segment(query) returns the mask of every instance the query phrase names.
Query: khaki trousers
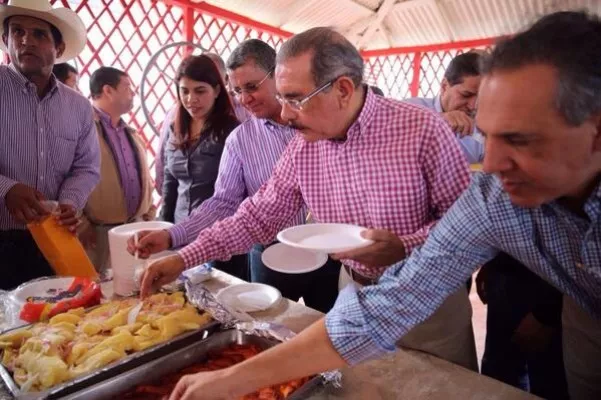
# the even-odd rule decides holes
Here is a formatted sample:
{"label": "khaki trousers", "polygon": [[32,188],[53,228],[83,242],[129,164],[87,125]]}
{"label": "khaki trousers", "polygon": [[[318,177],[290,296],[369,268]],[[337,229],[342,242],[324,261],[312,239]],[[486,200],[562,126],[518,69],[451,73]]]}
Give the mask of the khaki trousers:
{"label": "khaki trousers", "polygon": [[[476,351],[471,319],[472,315],[472,310],[465,285],[445,300],[441,306],[428,319],[412,329],[398,342],[397,346],[425,352],[472,370],[478,372],[478,367]],[[357,288],[362,287],[351,278],[344,268],[341,268],[339,283],[339,291],[349,284],[353,284]]]}
{"label": "khaki trousers", "polygon": [[570,398],[576,400],[601,400],[601,320],[595,318],[585,311],[573,300],[569,296],[564,296],[562,317],[563,331],[563,348],[564,362]]}

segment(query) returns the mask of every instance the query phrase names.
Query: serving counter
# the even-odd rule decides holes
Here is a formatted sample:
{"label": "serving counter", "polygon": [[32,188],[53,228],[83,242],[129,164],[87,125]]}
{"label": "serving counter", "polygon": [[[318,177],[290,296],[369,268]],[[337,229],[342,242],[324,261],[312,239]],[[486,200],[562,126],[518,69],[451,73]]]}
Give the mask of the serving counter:
{"label": "serving counter", "polygon": [[[359,399],[379,400],[390,399],[438,399],[485,400],[507,399],[524,400],[537,398],[526,393],[430,355],[411,350],[399,349],[396,353],[358,366],[343,368],[342,388],[322,387],[313,392],[309,398],[318,400]],[[295,332],[299,332],[312,323],[322,317],[322,314],[301,304],[284,299],[279,304],[266,311],[253,313],[253,317],[259,320],[275,322],[286,326]],[[236,278],[219,271],[214,271],[214,278],[203,283],[214,293],[227,286],[242,282]],[[0,399],[12,399],[5,387],[0,387]]]}

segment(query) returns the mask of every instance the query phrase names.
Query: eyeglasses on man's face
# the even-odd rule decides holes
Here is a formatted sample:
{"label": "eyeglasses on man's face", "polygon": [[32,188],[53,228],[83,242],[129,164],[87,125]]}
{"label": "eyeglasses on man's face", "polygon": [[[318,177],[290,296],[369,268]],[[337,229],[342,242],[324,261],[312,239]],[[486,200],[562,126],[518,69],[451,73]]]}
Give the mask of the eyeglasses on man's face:
{"label": "eyeglasses on man's face", "polygon": [[235,87],[231,90],[236,96],[240,96],[244,93],[249,94],[253,94],[257,92],[260,87],[269,77],[272,73],[272,71],[271,71],[266,74],[264,78],[263,78],[257,83],[249,83],[247,84],[243,87]]}
{"label": "eyeglasses on man's face", "polygon": [[340,77],[336,77],[323,85],[317,88],[307,95],[299,99],[288,99],[284,97],[279,94],[276,95],[276,98],[283,107],[285,103],[287,106],[296,111],[301,111],[306,103],[312,98],[328,88]]}

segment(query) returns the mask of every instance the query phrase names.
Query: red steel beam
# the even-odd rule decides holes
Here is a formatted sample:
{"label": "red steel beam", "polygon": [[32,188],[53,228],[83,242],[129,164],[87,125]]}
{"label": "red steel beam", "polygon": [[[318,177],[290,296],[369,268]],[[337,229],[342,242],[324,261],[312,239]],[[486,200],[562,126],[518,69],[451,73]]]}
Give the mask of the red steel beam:
{"label": "red steel beam", "polygon": [[[194,42],[194,28],[195,22],[194,13],[194,9],[190,7],[186,7],[184,10],[184,22],[185,40],[190,43]],[[193,48],[190,46],[186,46],[183,54],[185,58],[193,52]]]}
{"label": "red steel beam", "polygon": [[422,57],[422,53],[417,51],[414,55],[413,64],[413,76],[412,81],[410,85],[410,92],[412,97],[417,97],[418,95],[420,84],[421,65]]}
{"label": "red steel beam", "polygon": [[160,1],[168,5],[178,6],[184,8],[192,8],[214,17],[224,19],[230,22],[234,22],[238,24],[264,32],[288,38],[294,35],[289,32],[273,26],[259,22],[247,17],[209,4],[203,1],[203,2],[196,3],[189,0],[153,0],[156,1]]}
{"label": "red steel beam", "polygon": [[404,47],[394,47],[382,49],[362,51],[362,55],[366,58],[373,57],[386,56],[409,53],[443,51],[447,50],[479,47],[493,45],[499,40],[504,37],[494,37],[494,38],[460,41],[438,44],[431,45]]}

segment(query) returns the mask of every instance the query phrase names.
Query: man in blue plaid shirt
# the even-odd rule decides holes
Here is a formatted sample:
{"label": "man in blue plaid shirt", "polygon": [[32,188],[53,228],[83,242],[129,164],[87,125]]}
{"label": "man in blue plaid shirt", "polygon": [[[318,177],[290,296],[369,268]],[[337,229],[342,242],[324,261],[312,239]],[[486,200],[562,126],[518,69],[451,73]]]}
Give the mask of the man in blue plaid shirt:
{"label": "man in blue plaid shirt", "polygon": [[479,94],[478,128],[487,138],[483,174],[476,176],[470,187],[440,221],[421,249],[415,250],[408,259],[388,268],[377,284],[356,291],[350,286],[341,293],[333,310],[294,339],[247,361],[225,370],[182,377],[170,399],[207,399],[239,396],[258,388],[377,357],[396,348],[395,344],[413,327],[427,319],[448,296],[462,286],[477,268],[502,251],[514,257],[563,293],[564,357],[570,395],[573,399],[601,399],[601,19],[584,13],[562,12],[544,17],[529,29],[498,45],[485,66]]}

